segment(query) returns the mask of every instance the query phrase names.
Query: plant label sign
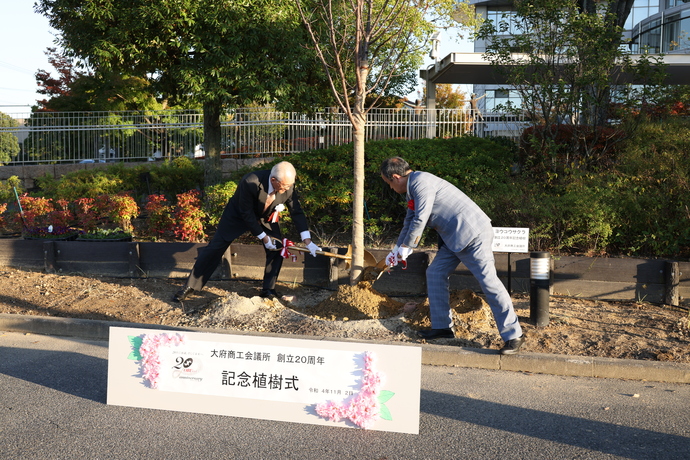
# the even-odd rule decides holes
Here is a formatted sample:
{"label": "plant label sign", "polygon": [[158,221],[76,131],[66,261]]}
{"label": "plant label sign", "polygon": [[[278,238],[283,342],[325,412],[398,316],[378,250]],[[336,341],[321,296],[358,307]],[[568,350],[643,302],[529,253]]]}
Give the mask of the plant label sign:
{"label": "plant label sign", "polygon": [[529,233],[529,228],[520,228],[494,227],[493,252],[514,253],[528,253]]}
{"label": "plant label sign", "polygon": [[114,405],[190,412],[418,434],[419,430],[421,347],[312,340],[120,327],[110,327],[107,404]]}

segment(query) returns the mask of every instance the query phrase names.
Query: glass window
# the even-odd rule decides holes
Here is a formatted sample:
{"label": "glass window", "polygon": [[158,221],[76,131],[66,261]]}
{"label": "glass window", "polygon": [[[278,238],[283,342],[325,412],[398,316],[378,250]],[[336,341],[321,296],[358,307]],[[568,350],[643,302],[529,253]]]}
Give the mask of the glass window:
{"label": "glass window", "polygon": [[[507,10],[488,10],[487,13],[487,19],[493,22],[496,28],[500,34],[513,35],[517,33],[515,23],[516,12]],[[507,29],[503,31],[502,27],[507,27]]]}
{"label": "glass window", "polygon": [[509,102],[512,107],[521,107],[521,99],[516,91],[510,91],[503,89],[497,90],[487,90],[486,95],[485,110],[487,113],[492,112],[499,106],[507,106]]}
{"label": "glass window", "polygon": [[690,18],[685,18],[681,20],[679,15],[674,15],[668,18],[668,22],[664,28],[664,52],[682,50],[690,48],[690,40],[688,33],[690,30]]}
{"label": "glass window", "polygon": [[681,5],[685,3],[688,3],[689,0],[666,0],[666,8],[670,8]]}
{"label": "glass window", "polygon": [[[624,30],[631,30],[636,25],[648,17],[659,12],[659,0],[635,0],[633,6],[624,26]],[[665,0],[668,1],[681,1],[679,0]]]}

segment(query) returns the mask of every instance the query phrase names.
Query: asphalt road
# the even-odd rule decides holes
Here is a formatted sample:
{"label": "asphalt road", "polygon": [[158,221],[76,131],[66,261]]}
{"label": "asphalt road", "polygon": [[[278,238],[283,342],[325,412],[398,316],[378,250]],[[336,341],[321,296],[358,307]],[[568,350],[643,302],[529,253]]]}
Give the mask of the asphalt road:
{"label": "asphalt road", "polygon": [[524,459],[690,459],[690,385],[627,380],[568,377],[493,370],[422,366],[420,434],[416,435],[310,425],[106,405],[107,342],[0,331],[0,459],[290,459]]}

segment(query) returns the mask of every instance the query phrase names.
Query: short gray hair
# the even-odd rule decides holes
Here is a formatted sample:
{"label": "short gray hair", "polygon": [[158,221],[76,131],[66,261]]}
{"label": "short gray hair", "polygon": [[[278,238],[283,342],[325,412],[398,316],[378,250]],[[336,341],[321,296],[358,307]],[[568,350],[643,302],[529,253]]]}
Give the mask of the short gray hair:
{"label": "short gray hair", "polygon": [[406,176],[411,170],[409,165],[403,158],[399,157],[392,157],[383,161],[380,168],[380,172],[386,179],[391,180],[394,174],[396,174],[402,177]]}
{"label": "short gray hair", "polygon": [[296,176],[296,171],[294,167],[291,163],[286,161],[283,161],[278,163],[272,167],[270,175],[282,183],[286,181],[294,183]]}

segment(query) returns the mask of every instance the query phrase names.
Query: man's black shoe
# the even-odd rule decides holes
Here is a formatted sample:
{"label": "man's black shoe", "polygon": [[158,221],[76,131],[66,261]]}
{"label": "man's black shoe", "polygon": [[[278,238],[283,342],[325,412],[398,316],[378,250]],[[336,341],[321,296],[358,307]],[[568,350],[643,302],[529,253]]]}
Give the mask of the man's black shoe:
{"label": "man's black shoe", "polygon": [[260,297],[269,299],[280,298],[280,296],[276,291],[275,289],[262,289],[260,293]]}
{"label": "man's black shoe", "polygon": [[452,328],[445,328],[443,329],[433,329],[418,331],[417,333],[420,338],[427,340],[442,338],[455,338]]}
{"label": "man's black shoe", "polygon": [[514,339],[508,340],[500,351],[500,354],[505,355],[516,354],[524,342],[525,340],[523,335],[519,337]]}
{"label": "man's black shoe", "polygon": [[187,297],[195,292],[191,287],[186,287],[174,293],[173,300],[174,300],[179,302],[184,301]]}

